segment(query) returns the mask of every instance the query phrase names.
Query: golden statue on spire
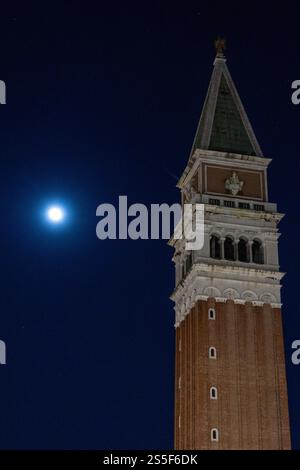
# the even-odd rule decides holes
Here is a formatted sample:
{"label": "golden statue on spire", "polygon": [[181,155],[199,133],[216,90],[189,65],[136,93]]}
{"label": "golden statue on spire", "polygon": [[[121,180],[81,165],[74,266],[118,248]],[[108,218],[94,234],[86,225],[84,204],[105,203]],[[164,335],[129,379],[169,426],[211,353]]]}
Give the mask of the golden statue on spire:
{"label": "golden statue on spire", "polygon": [[214,42],[214,44],[216,51],[217,55],[223,55],[223,52],[226,48],[226,40],[227,39],[218,37]]}

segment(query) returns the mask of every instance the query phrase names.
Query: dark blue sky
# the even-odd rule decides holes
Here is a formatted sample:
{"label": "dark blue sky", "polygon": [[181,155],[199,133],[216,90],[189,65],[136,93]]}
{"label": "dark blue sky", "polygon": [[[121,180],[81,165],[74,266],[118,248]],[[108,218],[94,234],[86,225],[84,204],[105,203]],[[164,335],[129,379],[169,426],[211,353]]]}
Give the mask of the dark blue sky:
{"label": "dark blue sky", "polygon": [[[280,255],[282,271],[287,271],[283,291],[289,394],[294,448],[300,449],[300,413],[298,394],[300,387],[300,366],[291,365],[291,341],[300,339],[299,292],[300,255],[298,248],[300,144],[299,131],[300,108],[291,104],[291,82],[300,78],[299,57],[300,42],[299,7],[261,5],[257,9],[244,2],[233,6],[226,2],[111,2],[109,7],[101,6],[89,15],[74,2],[61,2],[59,11],[27,9],[27,15],[0,16],[0,78],[7,84],[7,105],[0,108],[1,161],[1,291],[0,339],[6,340],[8,365],[0,367],[0,448],[37,448],[161,449],[173,447],[173,410],[174,328],[173,307],[169,297],[174,285],[172,251],[164,241],[99,241],[96,237],[96,207],[103,202],[115,203],[119,194],[126,194],[131,203],[177,202],[180,197],[175,185],[186,163],[212,70],[214,37],[226,35],[228,65],[265,155],[274,159],[269,172],[270,201],[279,203],[279,210],[287,214],[281,224]],[[57,230],[46,224],[41,213],[46,204],[55,199],[65,204],[70,214],[69,223]]]}

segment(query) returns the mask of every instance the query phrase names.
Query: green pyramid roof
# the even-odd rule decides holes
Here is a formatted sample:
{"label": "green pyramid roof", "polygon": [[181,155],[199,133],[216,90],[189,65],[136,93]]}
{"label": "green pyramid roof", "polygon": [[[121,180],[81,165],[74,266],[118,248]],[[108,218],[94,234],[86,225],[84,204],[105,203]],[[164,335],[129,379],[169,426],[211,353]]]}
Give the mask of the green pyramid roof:
{"label": "green pyramid roof", "polygon": [[225,78],[222,73],[214,117],[209,145],[209,149],[214,150],[253,155],[255,155],[255,151],[246,130]]}
{"label": "green pyramid roof", "polygon": [[262,152],[257,141],[236,89],[228,70],[225,57],[222,55],[217,55],[214,65],[213,73],[197,130],[192,150],[192,154],[198,148],[226,152],[250,155],[262,156]]}

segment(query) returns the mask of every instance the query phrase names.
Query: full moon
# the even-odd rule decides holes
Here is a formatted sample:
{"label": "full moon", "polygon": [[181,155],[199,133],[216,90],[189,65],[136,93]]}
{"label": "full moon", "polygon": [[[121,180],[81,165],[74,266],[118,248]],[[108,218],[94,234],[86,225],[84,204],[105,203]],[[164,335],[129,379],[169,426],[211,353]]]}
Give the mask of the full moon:
{"label": "full moon", "polygon": [[57,206],[51,206],[47,211],[47,216],[49,220],[53,223],[58,223],[62,221],[64,217],[64,212],[62,208]]}

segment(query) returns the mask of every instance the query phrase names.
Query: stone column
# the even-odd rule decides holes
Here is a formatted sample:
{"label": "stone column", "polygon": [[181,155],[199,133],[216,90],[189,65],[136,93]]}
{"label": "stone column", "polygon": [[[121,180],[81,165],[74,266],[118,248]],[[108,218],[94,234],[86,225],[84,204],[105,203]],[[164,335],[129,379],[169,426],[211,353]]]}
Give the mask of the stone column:
{"label": "stone column", "polygon": [[249,262],[252,263],[253,263],[252,249],[253,241],[254,240],[250,240],[249,243]]}
{"label": "stone column", "polygon": [[224,247],[225,237],[221,237],[220,240],[220,258],[223,259],[224,259]]}
{"label": "stone column", "polygon": [[239,240],[234,240],[234,257],[235,261],[238,261],[238,244]]}

